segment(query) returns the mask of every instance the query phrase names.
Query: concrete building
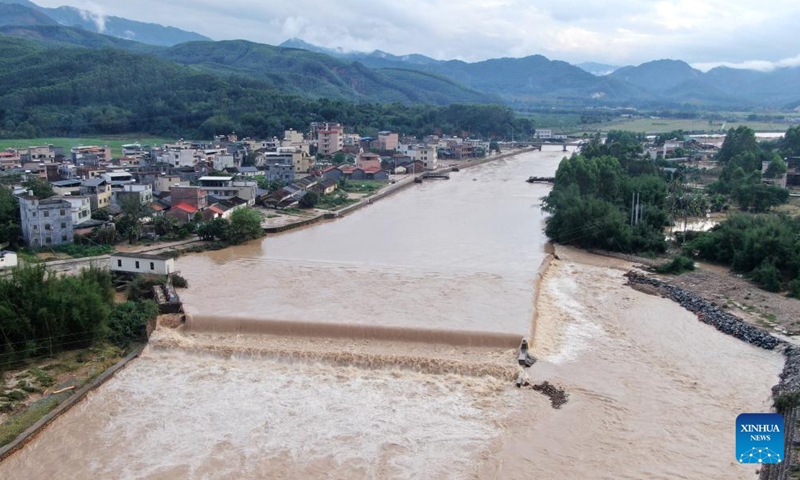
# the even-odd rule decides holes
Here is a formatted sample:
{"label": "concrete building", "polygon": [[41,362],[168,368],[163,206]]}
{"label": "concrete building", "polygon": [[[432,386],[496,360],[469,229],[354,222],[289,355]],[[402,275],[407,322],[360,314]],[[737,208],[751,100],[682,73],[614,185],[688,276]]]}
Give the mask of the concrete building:
{"label": "concrete building", "polygon": [[[237,182],[233,181],[233,177],[211,176],[206,176],[199,179],[201,189],[207,192],[208,195],[214,197],[219,200],[229,199],[234,197],[238,197],[248,202],[249,207],[254,205],[257,194],[258,188],[257,182],[251,182],[243,181]],[[290,166],[289,168],[293,176],[293,171]]]}
{"label": "concrete building", "polygon": [[102,163],[110,163],[112,158],[111,148],[107,146],[78,146],[71,149],[71,154],[72,162],[76,165],[84,164],[87,165],[94,165],[96,166]]}
{"label": "concrete building", "polygon": [[82,183],[79,179],[74,179],[72,180],[68,180],[56,181],[51,183],[54,193],[61,196],[81,195]]}
{"label": "concrete building", "polygon": [[154,184],[154,192],[163,192],[170,191],[173,186],[190,186],[190,181],[182,180],[180,176],[176,175],[163,175],[156,177]]}
{"label": "concrete building", "polygon": [[301,146],[304,142],[304,137],[302,133],[294,130],[290,129],[284,132],[284,137],[281,146],[288,147]]}
{"label": "concrete building", "polygon": [[399,137],[397,133],[393,133],[388,131],[383,131],[378,133],[377,148],[382,151],[393,151],[397,150],[399,143]]}
{"label": "concrete building", "polygon": [[92,178],[83,182],[82,194],[89,196],[92,211],[102,208],[108,207],[112,202],[112,191],[111,186],[105,178],[99,177],[101,178]]}
{"label": "concrete building", "polygon": [[363,169],[374,168],[381,168],[381,159],[380,155],[372,153],[360,153],[356,158],[356,166]]}
{"label": "concrete building", "polygon": [[417,147],[415,154],[415,160],[422,161],[425,170],[435,170],[438,166],[438,150],[435,146],[429,145],[421,145]]}
{"label": "concrete building", "polygon": [[20,154],[15,150],[12,149],[0,152],[0,168],[17,168],[21,166],[21,159]]}
{"label": "concrete building", "polygon": [[537,139],[549,139],[553,137],[553,134],[551,129],[536,129],[534,136]]}
{"label": "concrete building", "polygon": [[324,155],[331,155],[342,150],[343,146],[344,128],[339,124],[324,123],[317,131],[318,152]]}
{"label": "concrete building", "polygon": [[102,174],[102,177],[113,187],[119,187],[125,185],[134,183],[133,175],[129,172],[124,170],[113,170]]}
{"label": "concrete building", "polygon": [[293,165],[275,164],[266,164],[264,168],[263,172],[267,181],[271,182],[274,181],[281,181],[285,183],[291,183],[295,177],[295,169]]}
{"label": "concrete building", "polygon": [[65,201],[69,203],[73,226],[76,227],[85,222],[91,219],[91,204],[89,196],[78,196],[65,196],[51,197],[51,199],[56,199]]}
{"label": "concrete building", "polygon": [[217,154],[213,156],[213,166],[214,170],[218,171],[222,171],[228,168],[232,168],[236,167],[234,155],[230,154]]}
{"label": "concrete building", "polygon": [[147,205],[153,202],[153,193],[151,185],[127,184],[121,186],[121,188],[113,190],[114,202],[115,204],[120,205],[128,198],[134,198],[139,201],[142,205]]}
{"label": "concrete building", "polygon": [[6,251],[0,250],[0,270],[15,268],[18,264],[18,258],[16,252]]}
{"label": "concrete building", "polygon": [[208,206],[208,193],[199,187],[193,186],[174,186],[169,189],[173,205],[177,205],[183,203],[191,206],[196,209],[201,210]]}
{"label": "concrete building", "polygon": [[27,245],[33,248],[47,247],[73,243],[73,227],[71,206],[69,202],[57,198],[41,200],[31,196],[24,196],[19,199],[21,219],[21,225],[23,232],[23,237]]}
{"label": "concrete building", "polygon": [[117,253],[110,256],[109,263],[109,267],[112,272],[142,274],[167,276],[175,272],[175,262],[174,258],[156,255],[137,253]]}
{"label": "concrete building", "polygon": [[167,163],[174,167],[190,167],[194,166],[196,162],[194,149],[184,148],[178,149],[171,149],[163,153],[159,158],[161,163]]}

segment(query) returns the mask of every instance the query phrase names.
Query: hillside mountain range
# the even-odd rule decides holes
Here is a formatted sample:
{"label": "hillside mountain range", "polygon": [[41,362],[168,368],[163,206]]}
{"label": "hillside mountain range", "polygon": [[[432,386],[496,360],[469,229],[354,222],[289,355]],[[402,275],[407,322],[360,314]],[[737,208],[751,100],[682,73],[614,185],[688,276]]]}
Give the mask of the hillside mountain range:
{"label": "hillside mountain range", "polygon": [[[316,98],[327,98],[359,102],[448,104],[455,103],[507,103],[515,106],[548,105],[563,107],[612,106],[650,108],[679,108],[685,105],[707,108],[789,107],[800,102],[800,66],[764,72],[719,68],[704,73],[679,60],[659,60],[636,66],[617,67],[600,64],[584,64],[580,67],[539,55],[516,58],[499,58],[476,62],[438,60],[419,54],[395,55],[377,50],[367,53],[315,46],[299,39],[289,39],[278,47],[241,40],[213,42],[199,35],[161,26],[112,17],[99,19],[89,12],[67,7],[55,9],[40,8],[28,0],[0,0],[0,35],[28,39],[48,48],[72,46],[119,49],[138,54],[150,55],[222,77],[233,75],[254,79],[282,92]],[[137,29],[121,31],[127,25]],[[611,73],[599,75],[606,70],[615,69]]]}
{"label": "hillside mountain range", "polygon": [[717,108],[786,107],[800,102],[800,67],[787,67],[765,72],[720,67],[704,73],[679,60],[658,60],[635,66],[621,67],[591,62],[573,65],[536,55],[520,58],[503,58],[471,63],[456,60],[442,61],[415,54],[399,56],[378,51],[368,52],[345,52],[340,49],[321,48],[295,38],[285,41],[282,46],[308,50],[357,61],[371,68],[402,68],[436,73],[455,80],[477,90],[494,93],[513,103],[548,102],[574,102],[586,104],[629,104],[633,106],[669,106],[690,105]]}
{"label": "hillside mountain range", "polygon": [[45,25],[54,23],[67,26],[78,27],[91,32],[101,33],[114,37],[137,41],[148,44],[170,46],[190,41],[210,41],[211,39],[202,35],[172,27],[163,26],[158,24],[134,21],[114,16],[104,16],[90,11],[68,6],[63,6],[56,8],[41,7],[28,0],[0,0],[0,3],[8,5],[18,5],[45,15],[49,21],[37,14],[37,19],[42,23],[10,23],[3,20],[0,25]]}

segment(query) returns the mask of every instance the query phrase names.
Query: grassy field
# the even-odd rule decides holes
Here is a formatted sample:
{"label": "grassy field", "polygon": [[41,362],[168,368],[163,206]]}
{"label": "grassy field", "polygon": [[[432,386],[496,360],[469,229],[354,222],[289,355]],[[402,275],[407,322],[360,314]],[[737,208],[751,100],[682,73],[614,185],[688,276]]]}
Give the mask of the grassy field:
{"label": "grassy field", "polygon": [[67,138],[47,138],[25,139],[0,139],[0,150],[4,150],[8,148],[22,148],[32,146],[46,145],[51,144],[57,147],[63,147],[67,155],[70,149],[76,146],[87,145],[91,145],[108,146],[112,148],[112,155],[116,157],[122,155],[121,145],[139,142],[141,145],[163,144],[169,142],[173,142],[177,140],[173,138],[162,138],[143,135],[138,136],[134,135],[123,135],[119,136],[97,137]]}
{"label": "grassy field", "polygon": [[785,132],[793,124],[743,120],[732,122],[715,121],[710,124],[708,120],[698,119],[659,119],[644,118],[625,121],[617,121],[598,125],[597,128],[604,132],[611,130],[623,130],[653,134],[682,130],[690,132],[697,131],[703,131],[709,133],[719,133],[724,126],[725,130],[743,125],[747,126],[758,132]]}

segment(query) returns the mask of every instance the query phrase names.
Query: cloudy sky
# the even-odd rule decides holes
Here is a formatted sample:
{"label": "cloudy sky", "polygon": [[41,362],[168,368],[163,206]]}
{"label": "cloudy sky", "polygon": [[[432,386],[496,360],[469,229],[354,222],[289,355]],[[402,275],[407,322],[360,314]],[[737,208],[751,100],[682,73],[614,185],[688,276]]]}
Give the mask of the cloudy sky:
{"label": "cloudy sky", "polygon": [[516,57],[537,54],[574,63],[592,61],[618,65],[635,64],[662,58],[682,59],[702,69],[721,64],[763,69],[800,64],[800,45],[794,34],[800,21],[800,0],[666,0],[560,0],[556,1],[524,0],[286,0],[137,0],[129,2],[114,0],[34,0],[39,5],[51,7],[67,4],[99,13],[174,26],[197,32],[217,40],[241,38],[276,45],[291,37],[297,37],[317,45],[363,51],[378,49],[396,54],[421,53],[435,58],[474,61],[503,56]]}

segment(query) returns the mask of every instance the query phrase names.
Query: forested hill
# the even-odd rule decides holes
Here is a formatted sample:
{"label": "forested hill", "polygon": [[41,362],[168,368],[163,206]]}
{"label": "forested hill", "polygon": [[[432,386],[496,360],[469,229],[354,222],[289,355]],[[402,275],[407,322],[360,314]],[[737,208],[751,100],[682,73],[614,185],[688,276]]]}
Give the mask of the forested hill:
{"label": "forested hill", "polygon": [[468,124],[476,135],[503,134],[513,126],[519,132],[531,131],[531,125],[523,119],[517,119],[509,108],[494,105],[462,107],[455,105],[444,107],[344,102],[325,99],[316,100],[284,93],[276,89],[273,83],[239,75],[219,76],[148,55],[143,55],[110,48],[48,47],[23,39],[3,38],[0,42],[0,136],[26,138],[37,136],[70,136],[134,132],[206,138],[223,131],[235,131],[242,135],[266,137],[282,134],[284,128],[305,129],[311,121],[339,121],[365,132],[387,129],[407,133],[430,133],[435,126],[451,130],[459,123]]}
{"label": "forested hill", "polygon": [[282,48],[245,41],[190,42],[167,48],[140,43],[99,34],[76,28],[54,25],[0,27],[0,35],[28,39],[48,48],[70,46],[80,46],[90,48],[116,48],[137,53],[149,54],[202,71],[224,77],[235,75],[247,76],[283,92],[316,98],[326,98],[359,102],[447,104],[456,103],[501,103],[501,98],[467,88],[450,79],[429,73],[407,70],[388,69],[378,70],[369,69],[357,62],[347,61],[304,50]]}

